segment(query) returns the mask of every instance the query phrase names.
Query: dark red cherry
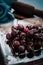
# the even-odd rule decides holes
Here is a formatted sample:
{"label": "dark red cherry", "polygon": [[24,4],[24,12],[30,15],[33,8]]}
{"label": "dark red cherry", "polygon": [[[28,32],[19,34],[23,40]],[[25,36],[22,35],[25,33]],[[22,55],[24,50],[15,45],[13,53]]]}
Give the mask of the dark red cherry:
{"label": "dark red cherry", "polygon": [[14,38],[15,42],[16,40],[19,41],[19,35],[18,35]]}
{"label": "dark red cherry", "polygon": [[14,38],[15,41],[20,39],[17,37]]}
{"label": "dark red cherry", "polygon": [[36,42],[34,45],[34,49],[36,50],[41,48],[41,42]]}
{"label": "dark red cherry", "polygon": [[26,38],[26,34],[23,32],[21,32],[20,37],[21,39],[25,39]]}
{"label": "dark red cherry", "polygon": [[31,41],[29,42],[28,43],[29,46],[33,46],[33,42]]}
{"label": "dark red cherry", "polygon": [[20,46],[20,42],[18,41],[13,41],[13,47],[15,47],[16,48]]}
{"label": "dark red cherry", "polygon": [[18,49],[20,54],[25,52],[25,47],[23,46],[19,46],[19,48]]}
{"label": "dark red cherry", "polygon": [[33,33],[33,34],[38,33],[38,30],[36,29],[32,29]]}
{"label": "dark red cherry", "polygon": [[11,33],[7,33],[6,37],[9,41],[12,37]]}
{"label": "dark red cherry", "polygon": [[27,50],[29,52],[33,52],[34,51],[34,47],[32,47],[28,45]]}
{"label": "dark red cherry", "polygon": [[28,58],[32,58],[34,55],[34,47],[33,49],[30,45],[29,47],[28,45],[27,50],[28,51],[27,56]]}
{"label": "dark red cherry", "polygon": [[29,26],[28,25],[25,27],[29,29]]}
{"label": "dark red cherry", "polygon": [[7,43],[11,48],[12,46],[12,41],[6,41],[6,45]]}
{"label": "dark red cherry", "polygon": [[27,55],[28,58],[32,58],[34,56],[34,52],[29,52]]}
{"label": "dark red cherry", "polygon": [[33,30],[29,30],[27,33],[27,36],[31,38],[32,38],[34,33]]}
{"label": "dark red cherry", "polygon": [[39,56],[41,53],[41,49],[38,50],[34,52],[35,56]]}
{"label": "dark red cherry", "polygon": [[23,59],[25,57],[25,53],[21,53],[20,55],[19,53],[19,58]]}
{"label": "dark red cherry", "polygon": [[38,29],[38,25],[35,25],[31,28],[35,29]]}
{"label": "dark red cherry", "polygon": [[26,26],[26,29],[27,27],[30,31],[32,28],[32,26]]}
{"label": "dark red cherry", "polygon": [[21,32],[20,37],[25,36],[27,35],[23,32]]}
{"label": "dark red cherry", "polygon": [[15,29],[12,29],[11,34],[15,37],[18,33],[19,31]]}
{"label": "dark red cherry", "polygon": [[20,41],[21,43],[21,45],[25,45],[26,43],[26,41],[24,39]]}
{"label": "dark red cherry", "polygon": [[39,39],[40,37],[41,36],[37,33],[34,35],[35,39]]}
{"label": "dark red cherry", "polygon": [[21,30],[21,32],[24,28],[24,26],[23,25],[19,25],[18,23],[17,29]]}
{"label": "dark red cherry", "polygon": [[27,33],[29,29],[25,27],[23,31],[26,33]]}

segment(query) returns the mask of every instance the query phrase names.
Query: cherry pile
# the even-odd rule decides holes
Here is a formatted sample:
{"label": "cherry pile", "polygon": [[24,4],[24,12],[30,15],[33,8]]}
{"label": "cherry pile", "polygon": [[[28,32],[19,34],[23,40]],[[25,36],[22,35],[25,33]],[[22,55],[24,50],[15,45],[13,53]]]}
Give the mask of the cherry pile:
{"label": "cherry pile", "polygon": [[[7,33],[6,38],[7,38],[6,45],[7,43],[10,47],[14,56],[19,56],[17,57],[24,58],[26,56],[29,58],[31,58],[35,55],[40,55],[41,51],[40,49],[42,46],[43,39],[42,35],[43,31],[43,27],[40,27],[36,25],[34,26],[28,26],[24,27],[23,25],[19,25],[19,23],[17,27],[12,26],[11,29],[11,33]],[[37,50],[36,52],[34,51]]]}

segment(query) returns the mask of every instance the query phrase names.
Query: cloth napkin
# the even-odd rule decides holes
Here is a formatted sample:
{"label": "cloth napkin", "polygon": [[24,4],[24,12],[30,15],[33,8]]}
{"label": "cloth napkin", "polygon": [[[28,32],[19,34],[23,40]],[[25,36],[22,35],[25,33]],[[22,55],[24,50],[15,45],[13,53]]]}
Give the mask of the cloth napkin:
{"label": "cloth napkin", "polygon": [[0,24],[7,23],[8,22],[12,22],[10,21],[14,20],[14,15],[12,14],[10,8],[11,10],[10,6],[9,6],[5,3],[3,2],[5,1],[1,2],[0,0]]}

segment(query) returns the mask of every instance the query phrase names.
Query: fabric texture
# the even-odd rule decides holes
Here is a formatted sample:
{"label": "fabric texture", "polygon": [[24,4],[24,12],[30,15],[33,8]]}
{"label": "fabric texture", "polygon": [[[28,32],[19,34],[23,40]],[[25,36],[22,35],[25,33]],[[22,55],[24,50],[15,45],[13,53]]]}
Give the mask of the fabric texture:
{"label": "fabric texture", "polygon": [[12,14],[10,10],[10,6],[9,6],[2,0],[0,0],[0,24],[9,22],[13,20],[14,19],[14,15]]}

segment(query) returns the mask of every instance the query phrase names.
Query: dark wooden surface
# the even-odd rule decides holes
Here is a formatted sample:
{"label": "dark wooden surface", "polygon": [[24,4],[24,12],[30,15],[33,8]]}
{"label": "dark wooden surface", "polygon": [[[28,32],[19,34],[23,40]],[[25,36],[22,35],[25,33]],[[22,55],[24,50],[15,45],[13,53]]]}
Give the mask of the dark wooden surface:
{"label": "dark wooden surface", "polygon": [[22,63],[18,65],[43,65],[43,58],[41,59],[39,59],[39,60],[27,63]]}
{"label": "dark wooden surface", "polygon": [[35,15],[39,17],[43,18],[43,10],[39,10],[32,6],[28,5],[24,3],[19,2],[16,2],[12,3],[11,7],[15,9],[15,12],[14,13],[24,17],[30,18],[34,16]]}

